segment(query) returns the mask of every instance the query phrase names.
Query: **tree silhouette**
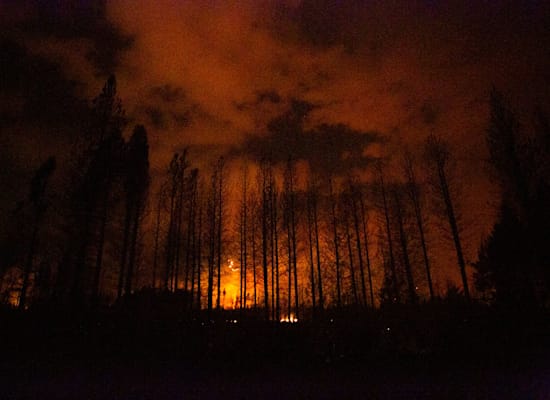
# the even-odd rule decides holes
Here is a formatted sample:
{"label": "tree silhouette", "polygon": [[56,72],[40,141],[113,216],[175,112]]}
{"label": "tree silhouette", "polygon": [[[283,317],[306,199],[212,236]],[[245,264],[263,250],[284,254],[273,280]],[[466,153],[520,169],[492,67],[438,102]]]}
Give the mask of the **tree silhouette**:
{"label": "tree silhouette", "polygon": [[548,161],[550,154],[548,150],[549,125],[539,109],[534,135],[524,135],[517,117],[500,92],[493,89],[490,99],[490,108],[491,112],[486,137],[490,158],[490,170],[501,190],[501,198],[498,219],[491,234],[480,247],[478,261],[475,265],[476,271],[476,286],[499,305],[531,307],[544,304],[550,292],[550,283],[548,247],[550,243],[547,233],[550,226],[550,219],[547,205],[550,200],[548,178]]}
{"label": "tree silhouette", "polygon": [[146,130],[142,125],[138,125],[134,129],[133,133],[128,143],[125,147],[125,153],[123,169],[123,188],[125,199],[125,209],[122,256],[119,275],[119,279],[117,297],[122,297],[124,287],[124,293],[131,294],[132,290],[132,282],[135,268],[137,239],[140,225],[141,215],[144,209],[147,191],[149,184],[149,163],[148,156],[149,150]]}
{"label": "tree silhouette", "polygon": [[450,227],[462,281],[464,295],[469,302],[470,294],[462,245],[457,217],[448,175],[448,170],[451,154],[448,143],[438,136],[432,134],[427,137],[425,144],[424,153],[427,165],[428,172],[432,174],[432,180],[438,198],[444,205],[447,220]]}
{"label": "tree silhouette", "polygon": [[434,294],[431,271],[430,261],[428,255],[425,233],[425,219],[422,207],[422,202],[420,186],[417,181],[412,154],[408,152],[404,154],[403,165],[406,178],[406,192],[413,206],[416,223],[420,237],[423,259],[427,278],[430,297],[430,301],[434,299]]}
{"label": "tree silhouette", "polygon": [[394,252],[393,240],[391,227],[390,212],[390,207],[385,178],[384,167],[380,161],[376,165],[377,185],[381,200],[381,207],[384,219],[385,237],[387,244],[388,263],[384,263],[389,265],[389,271],[385,270],[384,290],[386,291],[390,301],[400,302],[399,286],[397,278],[397,273]]}
{"label": "tree silhouette", "polygon": [[32,179],[30,187],[29,200],[33,210],[33,226],[23,273],[23,278],[19,303],[19,308],[24,309],[27,305],[27,292],[30,281],[30,277],[33,267],[33,262],[37,246],[40,225],[47,207],[47,203],[45,199],[45,192],[50,178],[56,167],[56,161],[54,157],[50,157],[39,167]]}

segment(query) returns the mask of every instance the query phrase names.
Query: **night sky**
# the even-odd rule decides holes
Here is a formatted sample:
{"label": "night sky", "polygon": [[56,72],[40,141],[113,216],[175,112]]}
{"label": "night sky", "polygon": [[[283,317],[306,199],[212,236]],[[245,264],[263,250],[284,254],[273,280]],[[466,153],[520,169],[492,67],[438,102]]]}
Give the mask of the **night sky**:
{"label": "night sky", "polygon": [[[542,1],[272,1],[42,1],[3,0],[0,4],[0,147],[1,214],[12,207],[24,194],[32,172],[47,156],[56,155],[62,165],[73,138],[81,132],[81,117],[112,72],[118,80],[118,91],[131,124],[143,123],[150,134],[152,176],[164,171],[173,153],[191,145],[191,157],[197,165],[206,165],[221,154],[239,157],[270,148],[281,156],[288,146],[295,146],[297,157],[313,166],[327,165],[341,175],[353,167],[361,171],[372,157],[394,155],[407,146],[415,150],[430,132],[439,134],[451,142],[464,188],[463,208],[466,220],[478,222],[468,237],[470,258],[474,257],[480,241],[492,225],[494,188],[486,175],[485,129],[488,122],[488,96],[492,86],[503,92],[528,126],[535,105],[548,109],[550,98],[550,2]],[[354,165],[336,164],[350,155]],[[336,134],[325,127],[341,126]]]}

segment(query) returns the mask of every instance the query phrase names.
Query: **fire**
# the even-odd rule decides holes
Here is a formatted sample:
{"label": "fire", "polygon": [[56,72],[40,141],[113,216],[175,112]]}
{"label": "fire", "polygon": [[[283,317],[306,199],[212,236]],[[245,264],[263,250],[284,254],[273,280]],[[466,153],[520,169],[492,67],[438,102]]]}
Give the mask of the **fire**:
{"label": "fire", "polygon": [[234,309],[237,307],[238,299],[239,287],[232,283],[227,283],[229,284],[224,285],[222,296],[222,307],[225,309]]}
{"label": "fire", "polygon": [[239,270],[240,268],[237,266],[235,266],[234,261],[231,259],[227,259],[228,267],[232,272],[235,272]]}
{"label": "fire", "polygon": [[298,322],[298,318],[293,314],[291,312],[290,316],[287,316],[280,319],[280,322],[283,323],[296,323]]}
{"label": "fire", "polygon": [[230,257],[227,262],[228,273],[224,274],[223,281],[223,289],[221,302],[224,309],[234,309],[238,307],[239,296],[240,288],[240,275],[236,272],[239,272],[240,268]]}

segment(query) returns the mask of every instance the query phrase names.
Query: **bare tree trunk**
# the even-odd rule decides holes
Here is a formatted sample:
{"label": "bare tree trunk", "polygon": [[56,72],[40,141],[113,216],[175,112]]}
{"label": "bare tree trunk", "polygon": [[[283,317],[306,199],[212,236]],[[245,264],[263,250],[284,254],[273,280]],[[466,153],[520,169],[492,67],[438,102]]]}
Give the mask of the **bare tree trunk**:
{"label": "bare tree trunk", "polygon": [[357,190],[354,186],[350,184],[350,198],[354,224],[356,240],[357,252],[358,256],[359,268],[361,283],[362,304],[365,306],[367,305],[367,300],[365,279],[363,259],[362,254],[361,237],[359,223],[359,219],[356,201]]}
{"label": "bare tree trunk", "polygon": [[247,233],[247,222],[248,188],[247,174],[248,172],[246,164],[243,169],[242,197],[240,219],[240,252],[241,256],[240,278],[240,309],[246,308],[247,276],[247,242],[248,238]]}
{"label": "bare tree trunk", "polygon": [[[94,304],[99,300],[99,287],[102,267],[103,261],[103,257],[105,238],[105,233],[107,221],[108,211],[108,202],[110,190],[110,185],[106,186],[103,201],[103,207],[101,211],[100,229],[99,232],[98,247],[96,253],[95,272],[93,284],[92,289],[92,300]],[[109,175],[108,180],[110,179],[110,173]]]}
{"label": "bare tree trunk", "polygon": [[409,303],[415,304],[417,301],[415,284],[414,283],[410,261],[408,247],[408,240],[405,231],[404,227],[403,212],[400,198],[396,188],[393,192],[394,196],[395,208],[397,216],[397,220],[399,228],[399,234],[400,240],[403,259],[403,264],[405,268],[409,298]]}
{"label": "bare tree trunk", "polygon": [[391,232],[389,211],[384,180],[382,169],[380,166],[378,170],[379,175],[379,179],[383,203],[384,213],[386,228],[386,232],[388,243],[388,248],[390,260],[390,266],[392,277],[392,284],[393,294],[396,302],[400,303],[400,294],[398,288],[397,275],[396,271],[394,255],[393,250],[393,242]]}
{"label": "bare tree trunk", "polygon": [[152,288],[155,289],[156,287],[156,277],[158,265],[158,248],[160,232],[160,218],[161,212],[162,194],[162,190],[159,190],[158,199],[157,212],[156,223],[155,234],[154,253],[153,260],[152,283]]}
{"label": "bare tree trunk", "polygon": [[369,245],[367,225],[366,214],[364,202],[362,193],[360,193],[359,201],[360,201],[361,212],[361,216],[363,228],[363,232],[365,252],[367,265],[367,269],[369,285],[370,298],[371,306],[373,309],[375,305],[374,300],[374,293],[372,281],[371,265],[369,249]]}
{"label": "bare tree trunk", "polygon": [[[291,315],[292,299],[292,257],[291,240],[291,236],[289,216],[287,215],[286,228],[287,232],[287,260],[288,282],[287,305],[287,316],[289,319]],[[288,213],[289,211],[287,208],[286,212]]]}
{"label": "bare tree trunk", "polygon": [[26,260],[21,291],[19,301],[18,308],[23,310],[26,306],[26,296],[28,289],[30,279],[30,275],[32,270],[34,255],[36,251],[38,234],[39,226],[39,212],[37,211],[35,218],[34,224]]}
{"label": "bare tree trunk", "polygon": [[278,206],[277,193],[274,187],[273,192],[272,206],[273,226],[274,242],[275,264],[275,299],[276,297],[275,306],[275,320],[278,321],[280,320],[280,290],[279,267],[279,254],[278,231],[278,221],[277,208]]}
{"label": "bare tree trunk", "polygon": [[276,317],[276,298],[275,275],[275,224],[273,216],[273,179],[271,167],[270,166],[269,183],[269,191],[268,189],[269,196],[268,203],[269,212],[269,238],[270,254],[271,268],[271,317],[274,321]]}
{"label": "bare tree trunk", "polygon": [[470,296],[463,253],[459,232],[453,205],[444,168],[442,166],[438,168],[438,173],[440,181],[440,185],[441,193],[445,203],[448,220],[451,230],[456,251],[457,258],[460,270],[463,286],[464,294],[467,300],[470,301]]}
{"label": "bare tree trunk", "polygon": [[257,307],[257,285],[256,262],[256,217],[254,212],[253,216],[252,229],[252,261],[253,283],[253,299],[254,309],[258,308]]}
{"label": "bare tree trunk", "polygon": [[203,235],[202,226],[202,219],[203,215],[202,208],[202,202],[199,208],[198,234],[197,255],[196,261],[197,263],[197,309],[200,313],[202,307],[201,302],[202,298],[201,297],[202,293],[201,288],[201,282],[202,276],[201,278],[202,262],[202,239]]}
{"label": "bare tree trunk", "polygon": [[291,222],[292,244],[293,269],[294,275],[295,313],[296,318],[298,318],[299,312],[299,299],[298,292],[299,294],[298,284],[297,261],[297,240],[296,235],[295,200],[295,195],[293,185],[293,181],[291,184]]}
{"label": "bare tree trunk", "polygon": [[262,264],[263,270],[264,292],[264,304],[266,317],[266,321],[270,319],[269,303],[268,292],[268,256],[267,252],[268,240],[267,224],[268,212],[268,197],[266,192],[267,188],[266,179],[267,179],[265,171],[263,171],[262,183],[262,213],[261,217],[262,221]]}
{"label": "bare tree trunk", "polygon": [[422,250],[430,296],[430,300],[434,300],[434,293],[431,275],[430,265],[425,236],[424,221],[422,213],[421,202],[418,186],[415,175],[413,163],[410,154],[405,154],[405,171],[407,179],[408,194],[413,204],[416,222],[420,236]]}
{"label": "bare tree trunk", "polygon": [[245,240],[243,232],[244,231],[243,226],[244,217],[243,216],[243,205],[241,205],[241,209],[239,213],[239,221],[238,225],[239,229],[239,246],[240,244],[239,253],[239,260],[240,266],[239,271],[240,275],[239,288],[239,309],[243,310],[243,291],[244,287],[243,270],[244,270],[243,266],[244,262],[244,244],[243,244]]}
{"label": "bare tree trunk", "polygon": [[308,189],[307,208],[307,222],[308,244],[309,253],[310,275],[311,294],[312,300],[312,310],[314,317],[316,313],[316,304],[315,281],[314,265],[313,244],[313,226],[312,204],[311,194]]}
{"label": "bare tree trunk", "polygon": [[299,305],[298,290],[296,236],[296,220],[295,213],[296,209],[295,198],[296,194],[294,189],[295,183],[295,174],[293,162],[291,157],[289,157],[285,172],[284,181],[285,203],[285,215],[287,227],[288,255],[288,291],[288,318],[290,318],[292,305],[292,275],[294,278],[294,297],[295,317],[298,318],[298,309]]}
{"label": "bare tree trunk", "polygon": [[217,248],[217,302],[216,306],[219,310],[220,306],[221,284],[221,268],[222,250],[222,246],[223,206],[223,177],[224,161],[222,157],[218,162],[218,200],[219,204],[218,211],[218,225]]}
{"label": "bare tree trunk", "polygon": [[136,261],[136,250],[138,237],[140,217],[142,205],[138,203],[135,206],[135,212],[133,216],[133,221],[131,234],[131,238],[129,250],[128,267],[125,291],[126,294],[132,294],[132,289],[133,279]]}
{"label": "bare tree trunk", "polygon": [[[124,226],[123,235],[123,244],[121,252],[121,259],[120,263],[118,280],[117,297],[117,301],[123,296],[124,280],[126,273],[126,269],[131,226],[131,211],[126,207],[125,214]],[[99,288],[100,270],[96,268],[96,275],[94,281],[94,298]],[[106,218],[101,220],[103,225],[106,220]],[[104,230],[104,226],[103,228],[100,230]]]}
{"label": "bare tree trunk", "polygon": [[190,233],[188,234],[190,238],[188,249],[189,257],[188,255],[189,265],[188,270],[190,270],[191,279],[190,286],[190,309],[193,310],[195,289],[195,274],[197,263],[197,237],[196,239],[197,231],[197,211],[198,203],[197,205],[198,175],[198,170],[195,169],[192,174],[191,191],[191,206],[192,210],[190,220],[189,229]]}
{"label": "bare tree trunk", "polygon": [[318,217],[317,213],[318,203],[318,197],[315,191],[313,201],[313,218],[314,226],[315,244],[316,250],[317,268],[318,282],[319,304],[319,309],[321,313],[323,312],[324,304],[323,290],[322,279],[321,265],[320,250],[319,238]]}
{"label": "bare tree trunk", "polygon": [[352,240],[350,232],[349,223],[349,218],[346,218],[345,228],[346,230],[346,235],[348,251],[349,264],[350,270],[350,275],[352,287],[352,292],[354,300],[355,305],[359,304],[359,302],[356,284],[355,277],[355,273],[353,255],[352,244]]}
{"label": "bare tree trunk", "polygon": [[[243,272],[244,286],[242,295],[244,299],[242,304],[246,310],[247,304],[247,273],[248,251],[247,247],[248,233],[247,226],[248,222],[247,197],[247,190],[245,189],[244,197],[245,199],[244,209],[243,224],[243,235],[244,239],[243,244],[243,261],[242,266]],[[247,187],[247,182],[244,186]]]}
{"label": "bare tree trunk", "polygon": [[447,178],[446,167],[450,158],[450,153],[447,143],[432,133],[427,139],[425,146],[425,156],[429,164],[432,175],[435,179],[434,183],[438,190],[440,197],[444,204],[448,222],[450,226],[462,280],[464,294],[467,300],[470,301],[470,296],[464,258],[455,211],[449,188],[449,183]]}
{"label": "bare tree trunk", "polygon": [[336,204],[334,195],[332,178],[329,179],[329,184],[331,208],[332,225],[333,231],[333,241],[335,258],[336,276],[337,302],[337,307],[341,308],[342,303],[341,298],[341,282],[340,265],[339,244],[338,229],[336,213]]}
{"label": "bare tree trunk", "polygon": [[212,188],[209,201],[209,219],[208,236],[209,242],[208,265],[208,276],[207,301],[208,315],[210,319],[213,307],[214,275],[216,249],[216,203],[216,191],[217,193],[216,177],[214,173],[212,176]]}
{"label": "bare tree trunk", "polygon": [[166,265],[164,281],[164,289],[169,290],[172,288],[173,276],[174,259],[176,243],[175,238],[176,234],[177,216],[176,204],[177,190],[177,173],[179,161],[176,153],[171,162],[169,171],[170,175],[171,192],[170,197],[170,207],[169,226],[167,234],[166,253]]}

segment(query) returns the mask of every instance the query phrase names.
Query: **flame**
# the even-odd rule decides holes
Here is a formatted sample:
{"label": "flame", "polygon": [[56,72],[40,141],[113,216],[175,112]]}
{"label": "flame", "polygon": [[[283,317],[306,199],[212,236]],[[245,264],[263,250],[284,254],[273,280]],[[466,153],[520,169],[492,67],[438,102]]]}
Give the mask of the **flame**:
{"label": "flame", "polygon": [[240,276],[236,273],[241,269],[231,258],[227,258],[227,267],[229,271],[222,278],[222,285],[223,289],[222,293],[221,306],[225,309],[234,309],[238,307],[240,288]]}
{"label": "flame", "polygon": [[298,322],[298,318],[293,314],[291,312],[290,316],[286,316],[280,319],[280,322],[283,323],[296,323]]}
{"label": "flame", "polygon": [[235,266],[234,261],[231,259],[227,259],[228,267],[232,272],[235,272],[239,270],[240,268],[237,266]]}

